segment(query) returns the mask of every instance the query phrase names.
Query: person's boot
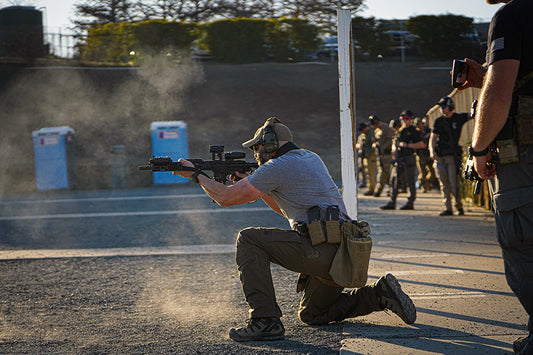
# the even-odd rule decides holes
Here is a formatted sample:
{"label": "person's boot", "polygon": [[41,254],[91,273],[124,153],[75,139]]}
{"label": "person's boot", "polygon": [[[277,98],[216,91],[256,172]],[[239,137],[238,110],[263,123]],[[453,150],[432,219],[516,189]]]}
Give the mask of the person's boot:
{"label": "person's boot", "polygon": [[233,340],[240,342],[266,340],[274,340],[283,339],[285,330],[279,318],[252,318],[247,321],[245,326],[238,328],[231,328],[229,332],[229,337]]}
{"label": "person's boot", "polygon": [[382,193],[383,187],[381,186],[379,186],[375,191],[373,195],[375,197],[380,197],[381,193]]}
{"label": "person's boot", "polygon": [[372,196],[374,193],[374,191],[372,190],[368,190],[362,195],[367,196]]}
{"label": "person's boot", "polygon": [[413,202],[407,202],[406,204],[401,207],[400,206],[400,210],[412,210],[414,209],[414,205]]}
{"label": "person's boot", "polygon": [[396,207],[396,203],[394,201],[390,200],[386,205],[382,206],[380,206],[380,209],[385,210],[394,210]]}
{"label": "person's boot", "polygon": [[378,302],[383,310],[388,309],[399,316],[405,323],[410,324],[414,323],[416,320],[416,308],[409,296],[402,291],[401,286],[398,281],[393,275],[389,273],[378,280],[374,285],[378,298]]}
{"label": "person's boot", "polygon": [[516,339],[513,343],[513,351],[517,354],[528,355],[532,355],[533,353],[533,334],[529,334],[529,336]]}

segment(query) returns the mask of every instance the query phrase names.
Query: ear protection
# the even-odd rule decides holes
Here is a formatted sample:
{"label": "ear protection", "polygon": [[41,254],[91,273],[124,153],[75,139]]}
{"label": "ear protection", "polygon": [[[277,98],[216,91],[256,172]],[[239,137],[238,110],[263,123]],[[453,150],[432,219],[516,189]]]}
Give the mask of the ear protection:
{"label": "ear protection", "polygon": [[264,129],[263,136],[261,140],[266,152],[271,153],[275,151],[279,148],[279,144],[276,132],[274,127],[276,122],[281,122],[276,118],[268,119],[269,123]]}
{"label": "ear protection", "polygon": [[450,97],[447,101],[448,106],[452,111],[455,110],[455,105],[452,99]]}

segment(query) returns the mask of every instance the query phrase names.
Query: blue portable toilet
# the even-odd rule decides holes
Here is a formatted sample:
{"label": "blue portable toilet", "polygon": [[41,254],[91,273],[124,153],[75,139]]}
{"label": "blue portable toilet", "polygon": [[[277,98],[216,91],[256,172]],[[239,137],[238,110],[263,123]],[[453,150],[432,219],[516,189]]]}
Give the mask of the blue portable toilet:
{"label": "blue portable toilet", "polygon": [[[188,158],[188,150],[187,127],[186,123],[182,121],[157,121],[151,123],[152,151],[152,156],[168,156],[174,161],[182,157]],[[186,183],[190,181],[189,179],[174,175],[170,172],[153,172],[153,184],[167,184]]]}
{"label": "blue portable toilet", "polygon": [[65,126],[44,128],[32,132],[34,152],[36,183],[38,190],[65,189],[72,187],[73,173],[73,137],[74,131],[71,127]]}

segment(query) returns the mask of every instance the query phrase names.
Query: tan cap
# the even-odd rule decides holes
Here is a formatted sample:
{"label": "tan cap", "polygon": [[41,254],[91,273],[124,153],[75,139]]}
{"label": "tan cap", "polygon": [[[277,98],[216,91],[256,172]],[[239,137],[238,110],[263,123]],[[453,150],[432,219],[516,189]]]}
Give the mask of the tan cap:
{"label": "tan cap", "polygon": [[264,134],[265,128],[268,126],[273,126],[277,137],[277,141],[288,141],[292,142],[293,136],[291,132],[288,127],[282,124],[280,120],[275,117],[269,117],[265,122],[263,126],[256,130],[253,138],[243,143],[242,142],[242,147],[249,148],[261,142]]}

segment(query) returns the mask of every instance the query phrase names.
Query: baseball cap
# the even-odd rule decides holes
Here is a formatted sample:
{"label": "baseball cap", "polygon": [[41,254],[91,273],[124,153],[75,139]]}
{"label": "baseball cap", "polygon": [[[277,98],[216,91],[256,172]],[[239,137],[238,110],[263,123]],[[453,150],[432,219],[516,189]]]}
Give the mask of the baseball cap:
{"label": "baseball cap", "polygon": [[378,124],[378,123],[380,120],[378,116],[374,115],[370,115],[369,118],[370,124]]}
{"label": "baseball cap", "polygon": [[412,111],[410,110],[405,110],[400,113],[399,117],[403,119],[412,119],[414,115]]}
{"label": "baseball cap", "polygon": [[437,104],[438,106],[443,107],[452,107],[454,106],[454,102],[453,101],[450,97],[446,96],[442,98],[441,98]]}
{"label": "baseball cap", "polygon": [[275,117],[269,117],[265,122],[263,126],[257,129],[255,133],[253,138],[243,143],[242,142],[242,147],[249,148],[260,143],[263,137],[266,126],[273,126],[277,137],[277,141],[288,141],[293,142],[293,136],[291,132],[288,127],[281,123],[279,119]]}

